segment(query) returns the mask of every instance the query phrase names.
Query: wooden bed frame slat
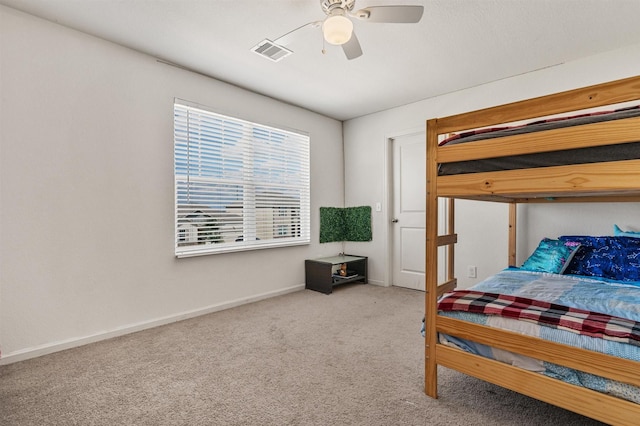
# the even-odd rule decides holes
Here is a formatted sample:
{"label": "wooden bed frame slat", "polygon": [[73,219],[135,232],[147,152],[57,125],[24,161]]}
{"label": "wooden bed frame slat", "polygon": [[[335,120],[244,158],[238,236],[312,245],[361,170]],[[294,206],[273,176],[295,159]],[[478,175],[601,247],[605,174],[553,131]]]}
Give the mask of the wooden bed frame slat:
{"label": "wooden bed frame slat", "polygon": [[514,199],[514,203],[588,203],[597,202],[599,203],[640,202],[640,195],[633,194],[628,196],[622,195],[610,196],[578,197],[565,197],[543,198],[536,198]]}
{"label": "wooden bed frame slat", "polygon": [[466,130],[531,119],[553,115],[633,101],[640,99],[640,80],[637,76],[629,78],[591,86],[503,105],[455,115],[439,119],[438,134],[446,134]]}
{"label": "wooden bed frame slat", "polygon": [[[580,148],[636,142],[640,141],[640,117],[584,125],[503,137],[490,140],[470,142],[439,147],[437,159],[438,163],[448,163],[456,161],[464,161],[480,159],[495,158],[543,152],[549,152]],[[561,140],[561,145],[557,142]]]}
{"label": "wooden bed frame slat", "polygon": [[458,350],[444,346],[438,345],[436,353],[438,364],[461,372],[517,392],[607,423],[624,426],[637,426],[640,415],[640,405],[591,390],[555,380],[546,376]]}
{"label": "wooden bed frame slat", "polygon": [[442,246],[449,245],[457,243],[457,234],[450,234],[448,235],[443,235],[438,237],[438,241],[437,246]]}
{"label": "wooden bed frame slat", "polygon": [[547,167],[542,168],[465,174],[460,175],[442,176],[438,178],[438,194],[443,197],[478,196],[497,196],[515,195],[521,198],[553,198],[559,194],[586,195],[593,195],[638,194],[640,182],[640,160],[626,160],[613,162]]}
{"label": "wooden bed frame slat", "polygon": [[525,355],[532,358],[558,364],[589,373],[599,375],[605,374],[609,378],[631,384],[640,387],[640,362],[617,358],[612,356],[548,341],[541,339],[505,330],[497,329],[452,318],[438,316],[436,326],[437,330],[448,334],[508,351]]}
{"label": "wooden bed frame slat", "polygon": [[453,279],[449,280],[446,282],[439,285],[437,291],[438,296],[440,296],[444,294],[445,293],[453,291],[456,287],[457,285],[457,279]]}

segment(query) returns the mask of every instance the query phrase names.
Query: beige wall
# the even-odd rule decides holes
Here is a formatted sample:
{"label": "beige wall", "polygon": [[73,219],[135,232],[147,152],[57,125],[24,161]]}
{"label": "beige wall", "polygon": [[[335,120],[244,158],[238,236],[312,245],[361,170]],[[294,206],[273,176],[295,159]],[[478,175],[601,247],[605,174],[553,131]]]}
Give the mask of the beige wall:
{"label": "beige wall", "polygon": [[[640,69],[640,44],[628,47],[526,74],[350,120],[344,123],[345,155],[345,206],[382,204],[382,212],[373,212],[373,241],[369,243],[347,243],[345,251],[369,256],[369,282],[390,285],[390,226],[391,180],[389,174],[389,138],[425,128],[427,119],[459,113],[637,75]],[[463,201],[456,207],[457,229],[460,238],[456,250],[456,274],[462,287],[467,287],[507,266],[507,206],[498,204]],[[521,213],[522,226],[519,241],[519,261],[523,262],[542,237],[552,237],[562,233],[582,233],[611,234],[613,223],[640,226],[640,204],[634,203],[615,206],[606,205],[590,206],[588,210],[579,205],[556,206],[547,213],[541,212],[542,206],[527,206]],[[467,265],[477,265],[478,279],[467,278]]]}
{"label": "beige wall", "polygon": [[[304,287],[304,258],[338,254],[341,244],[318,244],[319,206],[343,204],[342,123],[227,84],[160,63],[153,58],[37,18],[0,6],[0,251],[0,347],[5,363],[256,299]],[[309,132],[311,140],[312,245],[178,259],[174,257],[173,98],[185,99],[240,118]]]}

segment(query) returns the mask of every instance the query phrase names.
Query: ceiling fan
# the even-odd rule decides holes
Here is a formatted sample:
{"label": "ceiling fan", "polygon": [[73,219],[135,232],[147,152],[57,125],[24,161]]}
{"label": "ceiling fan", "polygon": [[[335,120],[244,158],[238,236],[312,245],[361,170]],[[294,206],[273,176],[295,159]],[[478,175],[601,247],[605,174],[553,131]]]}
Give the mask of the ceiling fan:
{"label": "ceiling fan", "polygon": [[341,46],[347,58],[351,60],[361,56],[363,52],[357,37],[353,30],[353,19],[377,23],[415,23],[419,22],[423,14],[424,7],[420,5],[405,5],[373,6],[353,11],[356,0],[320,0],[320,4],[323,11],[327,16],[322,20],[310,22],[299,27],[272,41],[267,39],[255,46],[252,50],[275,61],[280,60],[293,52],[285,47],[291,41],[294,34],[305,28],[317,28],[321,27],[324,38],[328,43]]}

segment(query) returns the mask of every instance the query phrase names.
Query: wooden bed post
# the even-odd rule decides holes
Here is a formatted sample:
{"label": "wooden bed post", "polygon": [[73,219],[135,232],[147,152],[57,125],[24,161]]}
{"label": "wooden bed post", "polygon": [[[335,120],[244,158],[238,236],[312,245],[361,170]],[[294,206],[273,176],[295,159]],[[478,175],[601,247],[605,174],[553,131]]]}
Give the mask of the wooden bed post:
{"label": "wooden bed post", "polygon": [[427,135],[426,166],[427,175],[426,180],[427,195],[426,202],[426,241],[425,280],[426,287],[425,302],[425,393],[432,398],[437,398],[437,375],[436,348],[437,336],[436,331],[438,262],[438,198],[436,190],[437,166],[437,119],[427,121],[426,137]]}
{"label": "wooden bed post", "polygon": [[517,214],[517,203],[513,202],[509,204],[509,226],[508,249],[508,266],[516,266],[516,243]]}
{"label": "wooden bed post", "polygon": [[[452,281],[455,277],[455,244],[448,244],[447,271],[447,281]],[[450,235],[455,235],[455,198],[449,198],[448,203],[447,234]]]}

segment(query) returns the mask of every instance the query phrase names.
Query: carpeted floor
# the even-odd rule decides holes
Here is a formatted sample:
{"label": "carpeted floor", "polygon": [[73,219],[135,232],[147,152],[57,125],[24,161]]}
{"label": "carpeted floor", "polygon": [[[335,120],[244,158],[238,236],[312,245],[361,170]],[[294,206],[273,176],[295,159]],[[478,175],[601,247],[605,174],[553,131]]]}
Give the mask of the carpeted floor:
{"label": "carpeted floor", "polygon": [[439,400],[430,399],[423,394],[423,339],[419,332],[423,309],[423,293],[410,290],[355,284],[337,287],[331,296],[306,290],[22,362],[0,367],[0,424],[5,425],[381,425],[534,425],[593,426],[601,423],[443,368],[439,372]]}

